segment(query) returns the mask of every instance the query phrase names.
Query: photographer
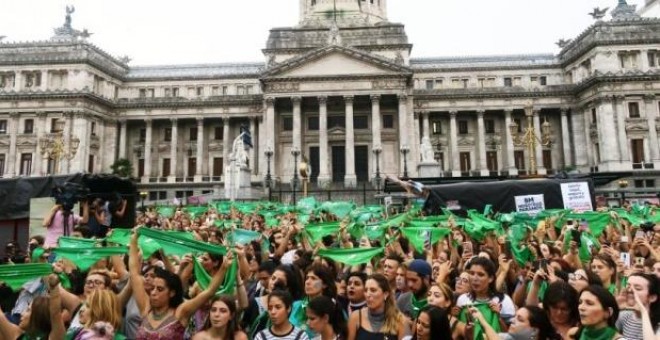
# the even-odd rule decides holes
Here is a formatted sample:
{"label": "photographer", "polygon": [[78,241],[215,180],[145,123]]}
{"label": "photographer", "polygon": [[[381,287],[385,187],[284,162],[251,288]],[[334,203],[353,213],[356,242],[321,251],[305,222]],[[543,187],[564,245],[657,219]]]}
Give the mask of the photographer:
{"label": "photographer", "polygon": [[58,204],[54,205],[51,210],[46,216],[43,222],[43,227],[47,229],[45,244],[45,248],[52,248],[57,246],[57,241],[60,236],[68,236],[72,234],[75,225],[85,224],[88,222],[89,214],[89,204],[84,200],[82,203],[83,213],[82,217],[73,213],[71,209],[64,209],[62,205]]}

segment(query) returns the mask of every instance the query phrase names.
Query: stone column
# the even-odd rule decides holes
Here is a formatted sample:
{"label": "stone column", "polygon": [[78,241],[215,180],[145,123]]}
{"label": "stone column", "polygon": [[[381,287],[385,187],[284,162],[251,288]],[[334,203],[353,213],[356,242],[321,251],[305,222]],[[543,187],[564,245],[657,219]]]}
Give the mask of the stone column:
{"label": "stone column", "polygon": [[21,91],[22,87],[23,78],[23,74],[20,70],[15,73],[15,77],[14,90],[17,92]]}
{"label": "stone column", "polygon": [[301,139],[302,135],[301,130],[301,104],[302,98],[298,96],[295,96],[291,98],[293,105],[293,148],[300,150],[302,155],[302,150]]}
{"label": "stone column", "polygon": [[145,120],[146,126],[145,146],[144,157],[144,176],[142,179],[142,183],[149,183],[149,180],[152,175],[151,167],[152,165],[152,151],[151,153],[152,145],[152,121],[149,117]]}
{"label": "stone column", "polygon": [[127,146],[127,120],[123,118],[119,120],[120,124],[120,128],[119,149],[119,158],[127,158],[126,150]]}
{"label": "stone column", "polygon": [[[380,95],[371,95],[372,107],[372,148],[382,148],[381,127],[380,99]],[[377,167],[382,168],[382,164],[381,160],[382,158],[382,154],[378,158],[378,163]],[[375,177],[376,173],[376,166],[372,170],[372,177]]]}
{"label": "stone column", "polygon": [[20,174],[20,160],[16,158],[20,156],[17,155],[17,136],[19,129],[19,114],[13,111],[10,115],[10,121],[9,119],[8,129],[10,137],[9,148],[9,152],[7,158],[7,171],[5,177],[10,178]]}
{"label": "stone column", "polygon": [[[547,169],[545,169],[543,162],[543,146],[537,141],[535,152],[536,160],[537,174],[541,175],[545,175],[547,173]],[[541,130],[540,113],[540,109],[533,109],[533,116],[534,132],[537,138],[541,138],[542,136]]]}
{"label": "stone column", "polygon": [[449,111],[450,117],[449,135],[451,155],[451,165],[452,177],[460,177],[461,175],[460,161],[458,147],[458,136],[456,116],[457,116],[457,111]]}
{"label": "stone column", "polygon": [[615,99],[616,101],[615,106],[616,118],[618,141],[620,153],[620,158],[622,169],[631,169],[632,167],[631,163],[632,160],[630,156],[630,144],[627,137],[626,126],[626,117],[627,119],[626,111],[624,107],[625,100],[625,96],[616,96]]}
{"label": "stone column", "polygon": [[36,142],[35,155],[33,158],[33,169],[32,173],[36,176],[42,176],[46,173],[44,164],[45,163],[47,168],[47,162],[42,154],[42,150],[40,144],[40,140],[43,138],[46,131],[47,113],[45,112],[37,112],[36,115],[37,117],[35,121],[36,137]]}
{"label": "stone column", "polygon": [[649,130],[649,135],[650,153],[651,161],[654,165],[654,169],[660,169],[660,153],[658,141],[658,135],[656,127],[656,117],[658,117],[658,113],[655,111],[658,109],[658,105],[656,101],[656,97],[653,95],[644,95],[645,110],[645,114],[648,122]]}
{"label": "stone column", "polygon": [[609,96],[605,96],[597,100],[598,104],[597,112],[598,124],[598,135],[600,155],[600,171],[616,171],[620,169],[619,165],[621,158],[618,143],[623,142],[618,140],[618,134],[615,125],[616,118],[613,106],[613,97]]}
{"label": "stone column", "polygon": [[250,117],[250,132],[253,146],[249,150],[249,163],[251,176],[257,174],[258,164],[256,155],[257,155],[258,137],[256,132],[256,128],[258,123],[257,121],[258,117]]}
{"label": "stone column", "polygon": [[[580,140],[580,136],[584,136],[585,143],[584,146],[586,157],[584,158],[586,167],[585,171],[590,171],[590,167],[597,165],[596,158],[594,151],[594,142],[592,141],[591,130],[591,125],[593,124],[595,128],[597,134],[597,120],[593,122],[590,121],[591,113],[591,109],[585,106],[582,111],[583,116],[575,122],[579,123],[575,126],[582,126],[582,134],[578,128],[575,129],[578,134],[573,136],[579,141]],[[581,151],[577,149],[579,145],[576,141],[576,163],[579,158],[577,154]],[[599,137],[596,134],[596,143]]]}
{"label": "stone column", "polygon": [[641,50],[640,53],[640,65],[638,65],[639,69],[644,72],[648,71],[649,69],[649,63],[648,54],[648,50]]}
{"label": "stone column", "polygon": [[509,176],[516,176],[518,173],[518,169],[516,168],[514,154],[514,145],[513,136],[511,133],[510,127],[512,123],[512,109],[504,109],[505,117],[505,123],[506,145],[506,151],[507,169],[509,173]]}
{"label": "stone column", "polygon": [[[70,141],[72,133],[73,127],[73,112],[64,112],[64,119],[65,121],[63,135],[64,141]],[[68,174],[70,170],[71,166],[72,160],[68,160],[64,155],[61,155],[58,161],[58,165],[55,167],[59,168],[57,174]]]}
{"label": "stone column", "polygon": [[429,115],[430,115],[429,111],[421,111],[422,119],[423,119],[422,124],[422,133],[423,138],[428,138],[430,142],[430,128]]}
{"label": "stone column", "polygon": [[355,153],[354,137],[353,106],[354,96],[345,96],[344,98],[346,107],[345,111],[346,115],[345,126],[346,124],[345,135],[346,139],[345,150],[345,168],[346,174],[344,180],[345,187],[354,188],[357,184],[357,180],[355,172]]}
{"label": "stone column", "polygon": [[224,116],[223,121],[223,153],[222,151],[223,159],[223,167],[226,169],[223,169],[223,178],[226,182],[226,176],[229,175],[225,171],[230,164],[230,156],[232,145],[232,141],[230,138],[230,119]]}
{"label": "stone column", "polygon": [[[72,132],[69,137],[65,139],[66,146],[65,148],[68,152],[69,150],[71,138],[75,137],[79,138],[80,143],[74,158],[69,161],[70,164],[69,173],[87,172],[87,162],[89,153],[90,129],[90,125],[84,112],[77,112],[74,117]],[[99,129],[102,127],[99,123]]]}
{"label": "stone column", "polygon": [[572,159],[571,148],[570,143],[571,137],[569,133],[568,115],[568,108],[561,108],[561,119],[562,139],[563,159],[563,163],[564,169],[573,165]]}
{"label": "stone column", "polygon": [[277,172],[278,168],[277,165],[278,149],[275,144],[276,140],[275,135],[275,108],[274,106],[275,98],[271,97],[266,97],[265,100],[266,104],[265,133],[267,137],[265,142],[266,148],[271,147],[273,151],[273,155],[271,158],[271,175],[274,184],[277,177]]}
{"label": "stone column", "polygon": [[[196,119],[197,127],[197,136],[196,159],[196,166],[194,180],[196,182],[201,182],[203,174],[204,152],[204,135],[205,137],[204,128],[204,117],[200,117]],[[209,163],[213,163],[210,160]]]}
{"label": "stone column", "polygon": [[[170,173],[167,179],[168,183],[175,183],[177,174],[177,158],[178,136],[178,122],[177,118],[171,118],[172,128],[171,126],[172,131],[171,135],[170,152]],[[191,174],[187,174],[188,176]]]}
{"label": "stone column", "polygon": [[[399,135],[399,150],[402,146],[407,145],[410,147],[410,142],[408,138],[407,112],[407,94],[399,94],[398,97],[399,104],[398,111]],[[399,151],[398,155],[399,163],[399,173],[403,174],[404,166],[404,160],[403,156]]]}
{"label": "stone column", "polygon": [[329,158],[329,152],[327,124],[327,96],[318,96],[319,108],[319,170],[318,183],[320,187],[323,187],[331,182],[328,165]]}
{"label": "stone column", "polygon": [[[485,132],[484,119],[485,110],[478,110],[477,113],[478,137],[479,148],[479,152],[480,176],[489,176],[489,170],[487,164]],[[494,170],[497,171],[497,169]]]}

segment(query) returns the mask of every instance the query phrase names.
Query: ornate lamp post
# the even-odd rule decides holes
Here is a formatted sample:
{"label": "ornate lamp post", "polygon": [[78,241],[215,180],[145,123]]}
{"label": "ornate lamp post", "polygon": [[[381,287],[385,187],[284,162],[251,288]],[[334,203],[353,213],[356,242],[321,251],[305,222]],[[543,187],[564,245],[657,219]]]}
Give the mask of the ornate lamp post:
{"label": "ornate lamp post", "polygon": [[143,191],[139,193],[139,195],[141,199],[141,209],[143,213],[146,212],[144,204],[144,202],[147,196],[148,196],[148,192]]}
{"label": "ornate lamp post", "polygon": [[60,160],[64,159],[71,160],[75,157],[80,144],[80,139],[75,136],[71,136],[66,141],[63,134],[65,122],[59,119],[55,122],[54,131],[54,135],[48,137],[44,137],[39,140],[42,156],[46,156],[54,162],[53,172],[58,173],[59,164]]}
{"label": "ornate lamp post", "polygon": [[296,202],[296,193],[298,182],[299,181],[297,167],[298,169],[298,157],[300,154],[300,150],[296,147],[294,146],[291,151],[292,156],[293,154],[294,160],[294,167],[292,183],[293,191],[293,203],[295,206]]}
{"label": "ornate lamp post", "polygon": [[400,150],[401,154],[402,152],[404,165],[403,176],[404,178],[408,178],[407,158],[407,154],[410,152],[410,148],[406,145],[405,144],[401,146]]}
{"label": "ornate lamp post", "polygon": [[543,146],[547,146],[551,144],[550,134],[551,125],[546,119],[541,126],[541,130],[542,136],[539,138],[535,133],[532,119],[533,113],[532,106],[525,108],[525,115],[527,118],[527,126],[521,138],[518,132],[519,125],[514,121],[509,125],[510,132],[513,139],[513,144],[519,146],[525,146],[527,149],[529,157],[530,169],[531,174],[537,174],[537,168],[536,149],[537,143]]}
{"label": "ornate lamp post", "polygon": [[381,184],[381,180],[379,162],[379,157],[382,151],[382,147],[378,145],[373,147],[372,151],[375,156],[376,160],[376,167],[375,180],[378,194],[379,193],[380,193]]}
{"label": "ornate lamp post", "polygon": [[626,191],[625,189],[628,187],[629,183],[627,180],[623,179],[622,179],[617,182],[620,189],[621,198],[621,202],[620,206],[623,207],[624,207],[626,199],[625,197]]}
{"label": "ornate lamp post", "polygon": [[274,153],[273,149],[269,144],[263,154],[267,157],[267,173],[265,179],[265,183],[266,187],[270,190],[272,187],[271,166],[271,159]]}

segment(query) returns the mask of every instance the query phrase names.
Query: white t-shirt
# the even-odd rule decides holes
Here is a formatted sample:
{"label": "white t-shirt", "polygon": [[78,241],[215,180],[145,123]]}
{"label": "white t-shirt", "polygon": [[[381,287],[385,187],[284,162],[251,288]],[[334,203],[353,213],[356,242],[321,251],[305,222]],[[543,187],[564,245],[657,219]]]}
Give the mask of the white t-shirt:
{"label": "white t-shirt", "polygon": [[[501,303],[501,308],[500,315],[503,320],[508,324],[510,324],[516,312],[516,308],[512,300],[508,295],[504,294],[503,297],[503,301],[501,301],[497,295],[492,297],[488,302]],[[467,293],[460,295],[457,301],[457,307],[461,308],[467,305],[472,304],[476,302],[485,302],[483,301],[476,301],[472,299],[471,294]]]}

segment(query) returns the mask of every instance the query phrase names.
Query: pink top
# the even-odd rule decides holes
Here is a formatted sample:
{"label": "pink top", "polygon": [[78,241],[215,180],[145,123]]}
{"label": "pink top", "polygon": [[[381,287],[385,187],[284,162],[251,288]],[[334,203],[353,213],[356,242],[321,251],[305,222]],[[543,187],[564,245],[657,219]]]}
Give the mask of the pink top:
{"label": "pink top", "polygon": [[155,329],[151,327],[147,317],[144,318],[136,334],[136,340],[180,340],[184,338],[185,328],[178,319],[175,318],[173,314],[168,317]]}
{"label": "pink top", "polygon": [[[51,221],[50,225],[47,229],[45,240],[45,247],[50,248],[57,247],[57,241],[59,237],[64,235],[64,218],[62,210],[58,210],[54,215]],[[74,226],[80,223],[81,217],[72,213],[69,216],[68,230],[67,235],[71,235],[73,231]]]}

